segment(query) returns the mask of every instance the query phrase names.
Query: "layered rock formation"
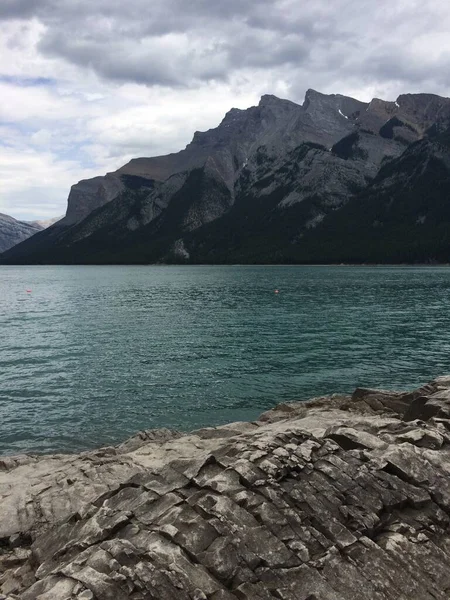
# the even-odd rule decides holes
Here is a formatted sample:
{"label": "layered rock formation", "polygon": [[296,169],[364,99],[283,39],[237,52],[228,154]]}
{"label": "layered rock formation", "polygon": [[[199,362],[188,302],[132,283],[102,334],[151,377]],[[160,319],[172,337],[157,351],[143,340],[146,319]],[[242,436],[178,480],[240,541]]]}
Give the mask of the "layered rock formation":
{"label": "layered rock formation", "polygon": [[448,599],[450,592],[450,480],[450,377],[442,377],[411,393],[359,389],[351,396],[336,396],[277,406],[253,423],[240,423],[183,434],[165,430],[144,432],[121,445],[73,456],[5,457],[0,461],[0,590],[5,597],[27,600],[276,600],[427,600]]}
{"label": "layered rock formation", "polygon": [[[447,224],[446,200],[450,186],[447,167],[450,160],[450,147],[447,142],[450,119],[450,99],[428,94],[401,94],[394,103],[376,99],[366,103],[341,95],[325,95],[309,89],[302,105],[268,95],[262,97],[259,105],[245,110],[231,109],[217,128],[195,133],[192,141],[183,151],[165,156],[135,159],[115,172],[80,182],[71,188],[66,216],[51,228],[7,253],[1,260],[9,262],[83,263],[222,262],[339,262],[351,256],[352,248],[348,246],[348,220],[339,216],[347,205],[358,207],[362,200],[370,204],[368,215],[373,214],[380,189],[384,194],[386,170],[391,169],[389,195],[384,199],[389,211],[399,205],[390,235],[400,239],[402,249],[408,249],[410,235],[421,235],[429,212],[435,213]],[[436,195],[429,199],[421,192],[422,207],[418,213],[417,202],[412,202],[412,230],[402,234],[402,196],[409,197],[415,181],[410,172],[422,173],[427,186],[434,186],[435,162],[438,166],[439,178]],[[367,210],[363,207],[358,218],[365,229],[362,240],[373,239],[378,249],[383,247],[379,239],[380,219],[366,219]],[[430,169],[427,158],[414,148],[419,144],[431,144],[429,151],[435,159]],[[418,260],[436,259],[436,251],[427,245]],[[450,238],[446,233],[439,242],[441,253],[449,253]],[[359,241],[352,219],[350,238]],[[363,253],[357,262],[371,259]],[[404,178],[405,164],[410,175]]]}
{"label": "layered rock formation", "polygon": [[425,138],[411,145],[397,158],[383,165],[376,177],[359,195],[351,198],[347,204],[327,218],[317,230],[306,232],[302,239],[303,247],[302,260],[318,262],[383,263],[448,263],[450,259],[450,238],[449,234],[450,212],[449,196],[450,190],[450,128],[438,133],[433,131]]}
{"label": "layered rock formation", "polygon": [[0,213],[0,253],[4,252],[23,241],[43,229],[43,227],[37,223],[30,223],[17,220],[12,217]]}

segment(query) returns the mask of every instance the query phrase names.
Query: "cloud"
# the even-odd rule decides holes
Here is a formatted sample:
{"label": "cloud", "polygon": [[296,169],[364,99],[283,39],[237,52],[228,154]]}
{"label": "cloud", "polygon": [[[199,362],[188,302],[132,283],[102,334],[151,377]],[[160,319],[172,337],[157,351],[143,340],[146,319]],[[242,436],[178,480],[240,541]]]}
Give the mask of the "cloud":
{"label": "cloud", "polygon": [[0,169],[0,210],[32,219],[48,215],[51,206],[59,215],[71,184],[83,177],[115,169],[134,156],[162,154],[182,149],[190,140],[194,131],[214,127],[231,106],[242,108],[256,103],[261,93],[272,93],[301,103],[309,86],[326,93],[342,93],[368,101],[374,96],[394,99],[401,93],[421,91],[449,95],[450,41],[450,12],[443,0],[377,0],[317,0],[307,3],[294,0],[146,0],[14,0],[0,0],[0,53],[2,60],[0,79],[0,155],[5,162]]}
{"label": "cloud", "polygon": [[[3,189],[8,191],[3,196],[0,211],[25,220],[37,214],[42,216],[51,217],[65,212],[65,198],[61,193],[61,188],[69,188],[75,176],[81,174],[78,163],[70,160],[62,160],[54,154],[46,150],[42,151],[30,148],[26,148],[14,146],[0,146],[0,179]],[[89,169],[84,169],[84,176],[89,177],[95,175],[95,170]],[[36,205],[41,198],[41,204],[36,212]]]}
{"label": "cloud", "polygon": [[[328,0],[300,3],[296,0],[190,0],[128,0],[125,4],[120,0],[58,0],[3,0],[0,6],[0,19],[39,23],[42,28],[35,49],[43,56],[64,61],[78,68],[91,70],[106,80],[173,87],[197,87],[201,82],[228,81],[235,75],[248,69],[291,68],[292,75],[303,69],[319,67],[339,81],[355,75],[371,76],[378,81],[401,81],[414,83],[426,71],[442,87],[442,68],[448,66],[450,45],[448,33],[450,18],[446,5],[440,0],[431,0],[425,5],[417,0],[334,0],[331,9]],[[422,44],[426,51],[414,54],[413,69],[410,65],[411,43]],[[429,58],[437,46],[441,48],[440,57],[434,61]],[[340,58],[339,70],[335,72],[336,56]],[[311,69],[311,79],[318,72]]]}
{"label": "cloud", "polygon": [[[61,61],[74,67],[89,70],[106,80],[172,87],[198,87],[203,81],[229,81],[235,76],[249,70],[290,68],[292,76],[304,70],[310,73],[310,78],[321,80],[320,73],[333,74],[333,80],[345,82],[356,75],[373,78],[375,82],[398,81],[415,83],[426,71],[427,81],[435,79],[440,90],[443,84],[442,69],[449,66],[449,35],[450,15],[445,3],[440,0],[430,0],[425,4],[416,0],[335,0],[331,7],[328,0],[300,3],[296,0],[167,0],[127,0],[76,0],[1,0],[0,19],[10,22],[39,25],[40,29],[35,49],[39,56]],[[423,47],[423,52],[411,53],[411,44]]]}

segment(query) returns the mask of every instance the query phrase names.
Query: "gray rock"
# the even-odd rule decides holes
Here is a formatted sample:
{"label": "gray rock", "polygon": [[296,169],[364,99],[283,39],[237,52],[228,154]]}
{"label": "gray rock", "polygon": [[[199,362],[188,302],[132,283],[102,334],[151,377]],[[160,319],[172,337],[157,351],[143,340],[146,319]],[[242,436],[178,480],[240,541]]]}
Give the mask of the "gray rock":
{"label": "gray rock", "polygon": [[[28,600],[126,600],[253,600],[276,598],[290,600],[348,600],[355,597],[370,600],[447,600],[450,583],[448,564],[450,557],[450,423],[446,412],[450,406],[449,379],[438,379],[414,392],[406,393],[359,389],[351,396],[325,397],[278,407],[253,424],[239,423],[182,435],[168,430],[143,432],[116,448],[107,448],[72,456],[12,457],[3,460],[0,476],[2,546],[0,552],[0,592],[6,597]],[[419,404],[439,407],[432,415],[421,414],[422,420],[404,421],[419,397],[427,400]]]}

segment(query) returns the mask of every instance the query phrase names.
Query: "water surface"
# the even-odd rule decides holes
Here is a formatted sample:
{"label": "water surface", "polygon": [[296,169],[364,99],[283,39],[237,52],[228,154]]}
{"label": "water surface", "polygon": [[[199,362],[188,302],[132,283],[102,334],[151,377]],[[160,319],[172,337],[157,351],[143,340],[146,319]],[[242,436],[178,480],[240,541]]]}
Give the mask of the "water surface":
{"label": "water surface", "polygon": [[357,386],[384,386],[409,389],[450,370],[450,268],[247,266],[55,266],[0,267],[0,453],[72,451],[118,442],[141,429],[166,426],[185,430],[232,421],[253,419],[276,403],[334,392],[350,392]]}

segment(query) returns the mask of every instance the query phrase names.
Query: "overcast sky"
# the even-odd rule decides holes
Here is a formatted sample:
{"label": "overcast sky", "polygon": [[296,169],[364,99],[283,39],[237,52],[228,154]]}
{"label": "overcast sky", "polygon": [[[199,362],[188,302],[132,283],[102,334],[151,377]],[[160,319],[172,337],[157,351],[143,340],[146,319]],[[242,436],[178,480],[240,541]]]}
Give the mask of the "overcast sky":
{"label": "overcast sky", "polygon": [[244,108],[256,104],[263,93],[270,93],[302,103],[306,89],[312,88],[325,93],[341,93],[369,101],[373,96],[393,100],[401,93],[420,91],[450,96],[450,8],[447,0],[226,0],[0,0],[0,211],[21,219],[48,218],[64,214],[69,187],[78,180],[114,170],[135,156],[153,156],[183,149],[195,132],[216,126],[230,107]]}

